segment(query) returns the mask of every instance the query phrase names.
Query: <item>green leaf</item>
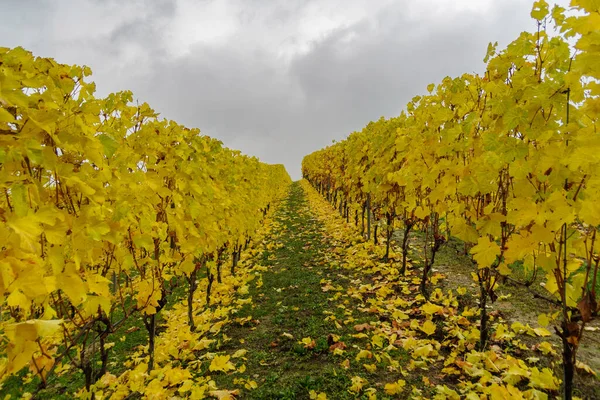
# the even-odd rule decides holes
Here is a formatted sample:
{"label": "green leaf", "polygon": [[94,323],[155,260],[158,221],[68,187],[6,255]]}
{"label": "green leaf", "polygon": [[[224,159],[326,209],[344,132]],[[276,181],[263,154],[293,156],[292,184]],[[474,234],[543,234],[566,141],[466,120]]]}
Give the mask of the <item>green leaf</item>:
{"label": "green leaf", "polygon": [[119,147],[118,143],[115,139],[110,136],[106,134],[102,134],[98,136],[99,141],[103,144],[104,152],[105,156],[109,158],[112,157],[118,148]]}

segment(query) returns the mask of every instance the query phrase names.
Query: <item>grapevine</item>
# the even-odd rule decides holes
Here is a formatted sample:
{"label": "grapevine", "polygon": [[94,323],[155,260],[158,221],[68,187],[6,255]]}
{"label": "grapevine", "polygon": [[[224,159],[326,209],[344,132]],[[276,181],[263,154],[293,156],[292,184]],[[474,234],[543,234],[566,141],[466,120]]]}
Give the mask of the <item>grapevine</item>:
{"label": "grapevine", "polygon": [[[490,338],[486,303],[495,301],[498,287],[506,280],[518,281],[513,275],[513,266],[521,262],[529,276],[544,276],[543,287],[531,288],[531,282],[519,282],[561,310],[554,329],[563,342],[563,379],[565,398],[571,399],[577,349],[582,339],[585,325],[598,315],[600,308],[596,291],[599,260],[597,241],[600,211],[595,200],[599,197],[600,137],[597,133],[599,92],[597,80],[600,76],[597,29],[598,3],[574,0],[571,5],[578,13],[565,16],[565,10],[556,5],[551,11],[544,0],[535,3],[531,14],[539,27],[535,33],[524,32],[504,50],[497,50],[497,44],[490,44],[485,60],[487,67],[484,75],[466,74],[427,86],[428,94],[414,97],[399,117],[371,122],[360,132],[353,133],[345,140],[306,156],[303,161],[303,174],[334,206],[343,196],[345,209],[352,204],[370,214],[382,209],[387,216],[387,226],[393,226],[396,216],[402,221],[404,234],[402,274],[406,268],[407,238],[414,226],[426,234],[421,290],[428,297],[427,283],[437,250],[451,237],[460,239],[472,257],[474,275],[479,287],[480,331],[479,350],[486,350]],[[552,21],[559,33],[552,37],[545,28]],[[372,230],[367,217],[367,239]],[[573,48],[569,43],[570,37],[576,40]]]}
{"label": "grapevine", "polygon": [[[285,194],[290,178],[282,165],[268,165],[223,146],[221,142],[171,121],[161,120],[148,104],[134,105],[132,92],[114,93],[102,99],[94,97],[95,84],[89,81],[90,68],[59,64],[52,59],[36,57],[21,48],[0,48],[0,189],[2,196],[0,205],[0,301],[7,315],[0,324],[0,340],[6,350],[0,357],[0,377],[4,378],[27,367],[40,377],[43,388],[58,362],[69,361],[83,372],[87,390],[108,371],[109,336],[116,333],[129,319],[142,317],[148,334],[148,372],[155,368],[156,316],[167,304],[169,294],[180,276],[188,281],[189,321],[191,331],[196,330],[194,307],[199,269],[206,268],[209,277],[217,273],[222,281],[221,260],[226,251],[233,249],[237,261],[242,250],[262,224],[265,210]],[[101,367],[96,371],[92,364],[92,354],[100,353]],[[211,299],[210,287],[205,287],[207,304]]]}

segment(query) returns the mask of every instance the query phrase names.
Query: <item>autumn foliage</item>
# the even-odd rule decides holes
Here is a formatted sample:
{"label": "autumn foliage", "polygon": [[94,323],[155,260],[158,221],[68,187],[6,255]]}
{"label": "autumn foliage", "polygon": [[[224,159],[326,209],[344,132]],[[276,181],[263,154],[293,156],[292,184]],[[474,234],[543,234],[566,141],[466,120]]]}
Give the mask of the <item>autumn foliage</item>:
{"label": "autumn foliage", "polygon": [[[193,291],[200,285],[210,301],[206,280],[214,276],[223,281],[222,263],[233,254],[236,260],[261,225],[269,206],[286,192],[290,179],[282,165],[268,165],[224,147],[221,142],[171,121],[163,120],[146,104],[133,104],[132,92],[119,92],[102,99],[94,97],[95,84],[89,81],[90,68],[59,64],[52,59],[35,57],[21,48],[0,48],[0,303],[2,315],[0,326],[0,378],[5,378],[27,367],[45,383],[56,368],[77,367],[85,374],[87,389],[108,371],[109,338],[132,318],[142,318],[148,333],[147,361],[143,369],[150,371],[165,357],[154,353],[156,338],[156,314],[163,309],[174,286],[190,275],[190,304],[198,303]],[[205,330],[201,317],[190,315],[190,321]],[[238,287],[248,278],[245,270],[236,280]],[[204,276],[194,275],[200,267]],[[232,280],[229,291],[236,293]]]}
{"label": "autumn foliage", "polygon": [[[598,200],[600,193],[600,137],[598,133],[598,107],[600,100],[600,48],[598,3],[591,1],[571,1],[574,12],[555,6],[551,11],[544,0],[535,3],[531,14],[539,26],[536,32],[524,32],[503,51],[490,43],[485,60],[487,67],[484,75],[466,74],[427,86],[428,94],[414,97],[400,116],[369,123],[361,132],[354,132],[347,139],[304,157],[303,174],[339,211],[347,220],[362,221],[364,236],[372,236],[371,220],[385,219],[388,231],[401,222],[404,233],[403,253],[407,254],[409,234],[414,227],[425,233],[424,265],[419,289],[426,298],[431,295],[429,277],[436,253],[451,237],[461,240],[467,253],[471,254],[475,279],[479,287],[479,350],[486,350],[490,337],[486,303],[496,300],[498,286],[508,280],[524,285],[535,295],[560,308],[560,316],[555,323],[555,332],[562,339],[565,397],[570,399],[578,345],[583,338],[584,328],[600,311],[597,292],[599,265],[597,238],[600,215]],[[530,280],[519,282],[512,273],[515,267],[523,268]],[[400,275],[407,269],[405,257],[399,265]],[[547,31],[550,24],[556,26],[556,34]],[[542,285],[531,286],[537,278],[542,278]]]}

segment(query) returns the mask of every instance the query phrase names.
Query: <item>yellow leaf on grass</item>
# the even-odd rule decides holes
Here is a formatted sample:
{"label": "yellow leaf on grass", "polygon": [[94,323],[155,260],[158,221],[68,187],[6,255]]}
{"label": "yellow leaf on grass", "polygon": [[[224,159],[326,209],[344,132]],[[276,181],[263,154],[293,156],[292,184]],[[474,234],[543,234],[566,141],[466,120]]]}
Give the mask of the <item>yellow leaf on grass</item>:
{"label": "yellow leaf on grass", "polygon": [[358,376],[355,376],[351,378],[352,384],[348,391],[350,391],[355,393],[359,393],[362,389],[364,385],[368,383],[365,379]]}
{"label": "yellow leaf on grass", "polygon": [[536,328],[533,329],[533,330],[537,336],[546,337],[551,335],[550,331],[547,330],[547,329],[540,327]]}
{"label": "yellow leaf on grass", "polygon": [[395,382],[386,384],[384,387],[385,393],[389,395],[395,395],[400,394],[403,390],[406,384],[407,383],[403,380],[401,379]]}
{"label": "yellow leaf on grass", "polygon": [[327,400],[327,396],[326,394],[322,392],[318,393],[314,390],[312,390],[309,392],[309,396],[311,400]]}
{"label": "yellow leaf on grass", "polygon": [[397,320],[405,320],[409,319],[409,317],[405,312],[398,310],[397,310],[392,313],[392,317]]}
{"label": "yellow leaf on grass", "polygon": [[531,369],[531,374],[529,378],[530,382],[530,386],[548,390],[557,390],[559,386],[558,385],[558,380],[553,374],[551,370],[545,367],[542,371],[537,370],[539,369],[535,367]]}
{"label": "yellow leaf on grass", "polygon": [[428,357],[432,356],[437,355],[437,351],[435,350],[431,344],[427,344],[416,348],[415,349],[412,353],[413,358],[422,357]]}
{"label": "yellow leaf on grass", "polygon": [[424,332],[429,336],[436,332],[436,325],[430,320],[426,320],[420,328],[420,330]]}
{"label": "yellow leaf on grass", "polygon": [[231,370],[235,370],[235,366],[228,360],[230,360],[230,356],[229,355],[225,355],[221,356],[218,355],[213,358],[209,367],[210,372],[211,371],[221,371],[226,372]]}
{"label": "yellow leaf on grass", "polygon": [[213,339],[201,339],[194,345],[193,350],[199,351],[207,349],[215,340]]}
{"label": "yellow leaf on grass", "polygon": [[371,338],[371,343],[376,347],[381,348],[383,347],[385,338],[383,336],[379,335],[373,335]]}
{"label": "yellow leaf on grass", "polygon": [[316,342],[311,337],[307,337],[298,342],[299,344],[303,344],[306,349],[312,349],[316,347]]}
{"label": "yellow leaf on grass", "polygon": [[595,376],[597,376],[596,372],[588,365],[578,360],[577,360],[575,365],[578,370],[584,371],[589,374]]}
{"label": "yellow leaf on grass", "polygon": [[241,349],[237,351],[230,357],[233,358],[237,358],[245,356],[245,355],[247,352],[247,350],[245,349]]}
{"label": "yellow leaf on grass", "polygon": [[556,354],[556,352],[554,349],[552,344],[544,341],[545,342],[542,342],[537,346],[540,351],[545,355],[550,354]]}
{"label": "yellow leaf on grass", "polygon": [[515,335],[514,333],[509,331],[506,325],[507,324],[499,323],[496,327],[495,334],[494,338],[499,341],[503,340],[512,339]]}
{"label": "yellow leaf on grass", "polygon": [[368,372],[373,373],[375,372],[377,368],[376,364],[363,364],[363,366]]}
{"label": "yellow leaf on grass", "polygon": [[344,354],[346,352],[340,348],[334,348],[333,352],[332,353],[337,356],[340,355],[340,356]]}
{"label": "yellow leaf on grass", "polygon": [[364,350],[364,349],[357,354],[356,359],[357,361],[364,358],[368,358],[368,359],[372,358],[372,352],[368,350]]}
{"label": "yellow leaf on grass", "polygon": [[209,395],[218,399],[219,400],[234,400],[237,395],[239,394],[239,390],[235,390],[231,391],[227,390],[215,390],[209,392]]}
{"label": "yellow leaf on grass", "polygon": [[454,390],[449,388],[445,385],[436,385],[436,390],[438,394],[444,396],[440,398],[454,400],[458,400],[461,398],[458,393]]}
{"label": "yellow leaf on grass", "polygon": [[258,388],[258,386],[257,382],[252,380],[248,380],[247,382],[246,380],[245,388],[249,389],[247,390],[252,390]]}
{"label": "yellow leaf on grass", "polygon": [[421,305],[421,310],[427,315],[432,315],[436,313],[437,313],[443,309],[443,307],[427,302],[427,303],[422,306]]}

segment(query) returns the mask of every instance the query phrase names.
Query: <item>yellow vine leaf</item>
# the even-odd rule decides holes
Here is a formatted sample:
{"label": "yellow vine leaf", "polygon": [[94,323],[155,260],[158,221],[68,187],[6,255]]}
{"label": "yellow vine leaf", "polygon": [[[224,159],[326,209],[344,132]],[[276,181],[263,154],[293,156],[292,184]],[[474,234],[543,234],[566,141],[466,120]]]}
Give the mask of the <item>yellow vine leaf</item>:
{"label": "yellow vine leaf", "polygon": [[327,396],[326,393],[320,392],[318,393],[314,390],[310,390],[309,393],[309,398],[312,400],[327,400]]}
{"label": "yellow vine leaf", "polygon": [[420,328],[423,332],[424,332],[429,336],[436,332],[436,325],[430,320],[426,320]]}
{"label": "yellow vine leaf", "polygon": [[238,390],[213,390],[209,392],[209,396],[217,398],[219,400],[235,400],[235,396],[239,395],[240,391]]}
{"label": "yellow vine leaf", "polygon": [[234,364],[230,362],[230,355],[216,355],[212,360],[208,370],[213,371],[221,371],[225,372],[235,370]]}
{"label": "yellow vine leaf", "polygon": [[491,241],[487,237],[483,237],[478,239],[477,245],[472,248],[470,252],[473,254],[473,258],[477,261],[479,268],[487,268],[491,267],[496,260],[497,256],[500,255],[500,247],[496,243]]}
{"label": "yellow vine leaf", "polygon": [[402,393],[406,384],[405,380],[399,379],[398,381],[391,383],[389,383],[385,384],[384,389],[386,394],[391,395],[397,395],[401,393]]}
{"label": "yellow vine leaf", "polygon": [[377,368],[376,364],[363,364],[363,367],[369,372],[374,374],[377,369]]}
{"label": "yellow vine leaf", "polygon": [[358,376],[355,376],[351,378],[352,385],[349,389],[350,392],[356,393],[360,393],[365,385],[369,383],[368,382],[367,380]]}
{"label": "yellow vine leaf", "polygon": [[443,310],[443,307],[442,307],[438,305],[428,302],[422,306],[421,305],[421,309],[425,314],[430,316],[438,313]]}
{"label": "yellow vine leaf", "polygon": [[531,369],[531,374],[529,378],[531,386],[538,388],[550,390],[558,390],[558,379],[554,377],[554,376],[551,370],[545,367],[542,371],[535,367]]}

